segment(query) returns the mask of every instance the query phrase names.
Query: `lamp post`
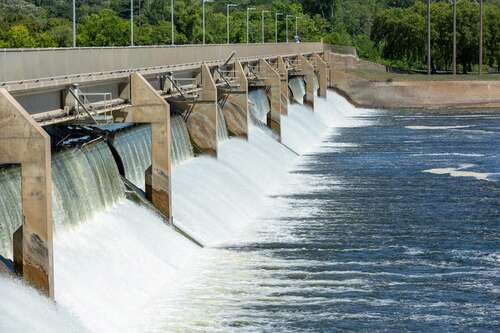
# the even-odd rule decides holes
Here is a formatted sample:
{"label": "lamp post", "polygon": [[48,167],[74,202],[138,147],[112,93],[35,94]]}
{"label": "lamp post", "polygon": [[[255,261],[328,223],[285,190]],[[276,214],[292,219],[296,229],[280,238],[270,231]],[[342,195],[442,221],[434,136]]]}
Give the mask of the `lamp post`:
{"label": "lamp post", "polygon": [[295,17],[292,15],[287,15],[286,18],[286,42],[289,43],[288,27],[288,19],[291,17]]}
{"label": "lamp post", "polygon": [[275,42],[278,43],[278,16],[280,16],[284,14],[282,13],[276,12],[275,15]]}
{"label": "lamp post", "polygon": [[432,71],[431,66],[431,1],[433,0],[427,0],[427,69],[428,75],[431,75]]}
{"label": "lamp post", "polygon": [[227,4],[226,9],[227,7],[227,44],[231,43],[230,42],[230,32],[229,15],[230,9],[231,7],[235,7],[238,5],[234,4]]}
{"label": "lamp post", "polygon": [[253,7],[248,7],[247,10],[247,14],[246,31],[246,39],[247,45],[249,42],[249,23],[250,15],[250,11],[255,10],[257,9]]}
{"label": "lamp post", "polygon": [[174,17],[174,0],[171,0],[171,44],[174,45],[175,45],[175,36]]}
{"label": "lamp post", "polygon": [[298,21],[299,17],[295,17],[295,35],[298,36]]}
{"label": "lamp post", "polygon": [[72,3],[72,11],[73,19],[72,26],[73,32],[72,30],[73,38],[73,48],[77,47],[76,46],[76,3],[75,5],[76,0],[73,0]]}
{"label": "lamp post", "polygon": [[479,75],[483,74],[482,73],[483,55],[483,10],[483,0],[479,0],[480,10],[480,38],[479,57]]}
{"label": "lamp post", "polygon": [[202,21],[203,39],[203,45],[207,44],[206,43],[206,30],[205,13],[205,4],[206,0],[202,0]]}
{"label": "lamp post", "polygon": [[130,0],[130,46],[134,46],[134,21],[133,2],[133,0]]}
{"label": "lamp post", "polygon": [[265,41],[265,16],[264,18],[265,13],[269,13],[269,11],[267,10],[262,10],[261,15],[262,31],[262,42],[264,45]]}
{"label": "lamp post", "polygon": [[453,2],[453,75],[457,75],[457,0],[452,0]]}

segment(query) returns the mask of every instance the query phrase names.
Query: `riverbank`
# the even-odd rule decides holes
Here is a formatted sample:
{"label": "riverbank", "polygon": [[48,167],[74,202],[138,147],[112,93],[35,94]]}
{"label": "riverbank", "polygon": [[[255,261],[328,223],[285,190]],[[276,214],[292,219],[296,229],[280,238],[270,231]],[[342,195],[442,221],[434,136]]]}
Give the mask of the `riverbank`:
{"label": "riverbank", "polygon": [[358,107],[393,109],[409,108],[414,109],[477,109],[483,111],[489,109],[500,109],[500,76],[495,75],[471,76],[429,76],[418,74],[403,74],[387,73],[383,65],[368,62],[351,56],[332,54],[330,61],[332,65],[330,83],[331,87],[335,89]]}

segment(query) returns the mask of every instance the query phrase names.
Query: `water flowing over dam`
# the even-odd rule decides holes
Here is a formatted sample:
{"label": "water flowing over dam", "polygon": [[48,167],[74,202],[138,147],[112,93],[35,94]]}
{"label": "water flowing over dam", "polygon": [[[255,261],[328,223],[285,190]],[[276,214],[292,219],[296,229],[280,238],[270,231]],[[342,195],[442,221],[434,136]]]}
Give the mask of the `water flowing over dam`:
{"label": "water flowing over dam", "polygon": [[[0,132],[0,152],[10,153],[0,169],[0,262],[18,275],[0,272],[0,309],[0,332],[90,332],[221,332],[426,331],[493,331],[500,326],[497,281],[500,253],[497,245],[500,180],[500,119],[496,113],[367,109],[356,107],[334,90],[328,90],[332,79],[329,51],[307,43],[278,50],[282,55],[251,54],[252,47],[240,50],[243,58],[205,59],[203,63],[175,65],[166,69],[152,66],[133,73],[111,72],[108,77],[69,88],[63,83],[23,90],[26,83],[8,82],[8,93],[0,88],[0,112],[12,112],[14,121],[26,116],[30,145],[41,137],[49,154],[50,178],[37,174],[30,158],[6,149]],[[44,225],[33,217],[32,209],[45,192],[50,194],[50,212]],[[110,105],[78,99],[96,88],[112,91]],[[39,266],[46,279],[32,273],[31,259],[49,264]],[[42,179],[50,179],[48,186],[32,190]],[[46,233],[40,226],[53,228],[54,233]]]}

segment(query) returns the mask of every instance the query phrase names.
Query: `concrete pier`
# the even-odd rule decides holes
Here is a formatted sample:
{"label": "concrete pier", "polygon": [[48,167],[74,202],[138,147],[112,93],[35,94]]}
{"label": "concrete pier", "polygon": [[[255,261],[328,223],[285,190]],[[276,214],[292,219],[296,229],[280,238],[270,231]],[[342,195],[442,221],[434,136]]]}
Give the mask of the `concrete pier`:
{"label": "concrete pier", "polygon": [[299,66],[300,74],[304,76],[306,88],[306,94],[304,98],[304,104],[309,106],[314,109],[314,100],[315,92],[314,81],[315,71],[314,67],[304,55],[298,55],[298,62]]}
{"label": "concrete pier", "polygon": [[284,61],[283,57],[278,57],[277,61],[277,65],[278,73],[280,74],[281,82],[281,115],[286,116],[288,115],[288,105],[290,97],[289,96],[288,75],[288,70]]}
{"label": "concrete pier", "polygon": [[327,94],[328,84],[328,65],[324,60],[319,54],[315,53],[312,57],[312,62],[314,66],[316,75],[318,76],[318,81],[319,85],[318,90],[318,96],[326,98]]}
{"label": "concrete pier", "polygon": [[14,239],[15,266],[22,277],[31,285],[39,290],[50,298],[54,298],[53,253],[53,227],[51,198],[52,190],[50,137],[6,90],[0,88],[0,164],[21,164],[21,189],[23,224],[20,230],[16,231]]}
{"label": "concrete pier", "polygon": [[170,109],[169,105],[148,82],[141,74],[135,73],[130,76],[130,101],[132,105],[114,113],[114,120],[118,122],[150,123],[152,130],[151,147],[152,165],[146,172],[146,193],[148,198],[153,204],[158,209],[171,221],[171,147],[170,142],[171,138],[170,127]]}
{"label": "concrete pier", "polygon": [[218,105],[217,88],[210,69],[207,64],[202,64],[201,69],[200,78],[202,91],[200,91],[199,98],[192,106],[192,110],[187,119],[187,127],[193,145],[198,152],[217,157],[217,131]]}
{"label": "concrete pier", "polygon": [[248,138],[248,114],[249,110],[248,99],[248,81],[246,74],[240,61],[236,61],[233,66],[233,70],[237,85],[237,88],[231,89],[227,94],[227,99],[222,108],[229,133],[234,136],[246,139]]}
{"label": "concrete pier", "polygon": [[281,139],[281,104],[282,106],[281,97],[281,77],[279,73],[269,64],[269,62],[261,58],[258,65],[259,71],[259,76],[263,78],[263,81],[266,86],[266,90],[270,101],[271,111],[268,115],[267,120],[267,124]]}

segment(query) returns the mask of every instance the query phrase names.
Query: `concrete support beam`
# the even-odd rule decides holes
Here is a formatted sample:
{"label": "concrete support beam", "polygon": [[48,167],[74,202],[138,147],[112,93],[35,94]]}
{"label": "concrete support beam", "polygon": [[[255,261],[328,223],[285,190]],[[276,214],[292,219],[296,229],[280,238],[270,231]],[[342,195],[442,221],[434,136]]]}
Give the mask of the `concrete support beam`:
{"label": "concrete support beam", "polygon": [[314,54],[312,59],[314,63],[315,69],[318,76],[319,85],[318,92],[318,96],[326,98],[327,97],[328,79],[328,65],[319,54]]}
{"label": "concrete support beam", "polygon": [[187,120],[187,126],[190,137],[195,149],[202,153],[208,154],[217,157],[217,137],[218,107],[217,88],[211,72],[208,65],[204,64],[201,67],[201,75],[200,73],[201,84],[200,101],[194,104],[192,111]]}
{"label": "concrete support beam", "polygon": [[289,93],[288,78],[288,70],[285,64],[283,57],[278,57],[278,61],[277,63],[278,67],[278,71],[280,75],[281,79],[281,115],[287,116],[288,114]]}
{"label": "concrete support beam", "polygon": [[0,164],[9,163],[21,165],[21,180],[22,214],[24,218],[22,229],[17,231],[14,240],[16,266],[19,272],[28,283],[50,298],[54,298],[53,245],[53,227],[51,198],[52,190],[50,137],[32,118],[14,98],[4,89],[0,89]]}
{"label": "concrete support beam", "polygon": [[249,110],[248,99],[248,81],[244,70],[240,62],[236,61],[234,65],[234,71],[239,87],[238,91],[234,94],[230,94],[223,108],[223,111],[227,127],[230,133],[235,136],[247,139],[248,137],[248,114]]}
{"label": "concrete support beam", "polygon": [[281,112],[282,108],[281,97],[281,77],[279,73],[264,59],[260,59],[259,64],[259,75],[263,77],[264,83],[268,89],[268,95],[270,99],[271,105],[271,111],[267,118],[267,124],[281,139]]}
{"label": "concrete support beam", "polygon": [[115,121],[139,123],[150,123],[152,130],[151,146],[152,160],[152,165],[146,172],[146,193],[148,198],[159,211],[162,212],[171,222],[171,156],[170,109],[169,105],[161,96],[147,81],[141,74],[135,73],[130,76],[130,86],[131,106],[119,111],[114,114]]}
{"label": "concrete support beam", "polygon": [[314,78],[315,74],[314,67],[303,55],[298,55],[298,61],[301,74],[304,75],[306,86],[306,94],[304,98],[304,104],[311,106],[314,110],[314,98],[315,94],[314,83]]}

